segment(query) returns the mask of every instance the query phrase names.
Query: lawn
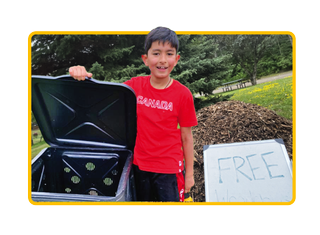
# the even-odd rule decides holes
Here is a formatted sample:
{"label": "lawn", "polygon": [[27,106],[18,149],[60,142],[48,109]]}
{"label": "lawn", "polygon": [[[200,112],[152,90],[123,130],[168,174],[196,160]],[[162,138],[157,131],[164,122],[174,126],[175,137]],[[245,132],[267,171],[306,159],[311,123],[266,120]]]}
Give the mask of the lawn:
{"label": "lawn", "polygon": [[32,136],[33,145],[31,147],[31,159],[32,159],[43,149],[49,147],[49,145],[43,140],[42,135],[39,129],[37,130],[32,130],[31,134]]}
{"label": "lawn", "polygon": [[293,89],[293,85],[292,76],[284,78],[276,80],[237,90],[224,93],[222,95],[232,95],[231,100],[237,100],[249,103],[257,104],[257,105],[265,107],[274,111],[279,115],[284,117],[292,121],[292,111]]}
{"label": "lawn", "polygon": [[43,149],[49,147],[49,145],[44,141],[40,141],[42,142],[37,143],[33,145],[32,144],[31,151],[31,159],[32,159]]}

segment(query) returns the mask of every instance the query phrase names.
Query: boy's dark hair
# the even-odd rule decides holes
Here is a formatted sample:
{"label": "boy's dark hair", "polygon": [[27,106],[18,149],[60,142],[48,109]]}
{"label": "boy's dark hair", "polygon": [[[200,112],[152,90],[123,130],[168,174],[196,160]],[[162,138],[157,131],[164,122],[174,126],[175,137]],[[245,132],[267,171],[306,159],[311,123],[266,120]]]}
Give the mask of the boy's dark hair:
{"label": "boy's dark hair", "polygon": [[173,48],[174,47],[176,50],[176,52],[178,52],[179,44],[178,38],[175,32],[165,27],[158,27],[150,31],[146,38],[144,48],[145,46],[145,54],[147,54],[153,42],[158,41],[161,43],[169,42]]}

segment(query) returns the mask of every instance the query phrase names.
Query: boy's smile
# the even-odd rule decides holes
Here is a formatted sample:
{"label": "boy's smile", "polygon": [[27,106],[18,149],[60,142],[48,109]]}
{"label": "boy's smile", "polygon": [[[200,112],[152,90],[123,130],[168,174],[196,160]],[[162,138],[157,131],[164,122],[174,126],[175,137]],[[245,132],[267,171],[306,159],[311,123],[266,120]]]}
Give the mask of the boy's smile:
{"label": "boy's smile", "polygon": [[142,58],[145,64],[145,65],[149,67],[151,72],[151,78],[154,80],[161,80],[164,82],[168,82],[169,78],[169,76],[171,72],[177,63],[180,57],[181,56],[176,54],[176,49],[168,42],[163,43],[158,41],[154,41],[156,42],[153,42],[149,50],[147,55],[142,55]]}

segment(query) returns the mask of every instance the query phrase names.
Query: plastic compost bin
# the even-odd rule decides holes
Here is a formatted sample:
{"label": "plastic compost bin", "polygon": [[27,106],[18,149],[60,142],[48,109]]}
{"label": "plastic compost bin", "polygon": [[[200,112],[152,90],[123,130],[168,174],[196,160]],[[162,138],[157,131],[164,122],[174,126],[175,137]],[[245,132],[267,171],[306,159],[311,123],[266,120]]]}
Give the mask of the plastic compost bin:
{"label": "plastic compost bin", "polygon": [[85,201],[89,202],[104,201],[135,201],[134,177],[131,169],[136,133],[136,96],[131,88],[123,84],[103,82],[88,78],[84,81],[77,81],[69,76],[52,77],[44,76],[32,76],[32,109],[44,139],[50,146],[39,153],[32,161],[32,189],[31,196],[33,201]]}

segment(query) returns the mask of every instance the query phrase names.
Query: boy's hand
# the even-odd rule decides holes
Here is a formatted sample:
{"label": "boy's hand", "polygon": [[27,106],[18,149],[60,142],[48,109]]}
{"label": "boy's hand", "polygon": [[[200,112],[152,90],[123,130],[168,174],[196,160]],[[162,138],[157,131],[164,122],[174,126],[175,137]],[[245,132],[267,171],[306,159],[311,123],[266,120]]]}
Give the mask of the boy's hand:
{"label": "boy's hand", "polygon": [[186,174],[185,179],[185,191],[186,193],[190,192],[192,186],[193,187],[194,185],[194,179],[193,175],[191,176],[187,176]]}
{"label": "boy's hand", "polygon": [[85,80],[86,77],[92,77],[92,73],[88,73],[85,68],[86,67],[80,66],[72,66],[74,67],[70,67],[69,70],[70,75],[75,79],[79,81],[81,81]]}

